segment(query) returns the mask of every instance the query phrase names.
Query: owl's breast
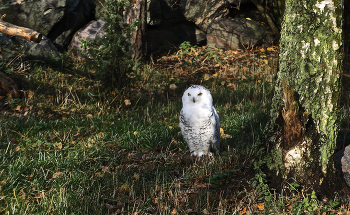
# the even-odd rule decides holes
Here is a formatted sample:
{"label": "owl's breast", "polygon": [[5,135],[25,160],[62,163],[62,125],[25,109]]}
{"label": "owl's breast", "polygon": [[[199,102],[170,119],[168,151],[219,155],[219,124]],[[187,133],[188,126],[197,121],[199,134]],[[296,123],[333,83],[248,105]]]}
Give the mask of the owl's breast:
{"label": "owl's breast", "polygon": [[201,108],[195,107],[197,108],[189,107],[187,108],[183,108],[180,115],[180,122],[182,121],[183,124],[189,126],[197,125],[202,125],[207,123],[213,115],[213,113],[212,111],[207,109]]}

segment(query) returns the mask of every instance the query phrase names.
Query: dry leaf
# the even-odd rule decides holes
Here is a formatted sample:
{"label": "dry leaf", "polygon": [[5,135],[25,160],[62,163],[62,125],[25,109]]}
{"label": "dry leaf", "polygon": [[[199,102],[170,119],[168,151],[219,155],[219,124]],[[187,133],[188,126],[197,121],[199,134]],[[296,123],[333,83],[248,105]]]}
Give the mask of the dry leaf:
{"label": "dry leaf", "polygon": [[224,135],[224,131],[221,127],[220,129],[220,134],[221,136]]}
{"label": "dry leaf", "polygon": [[16,148],[13,150],[18,151],[20,150],[20,146],[16,146],[18,147],[14,147]]}
{"label": "dry leaf", "polygon": [[89,118],[93,118],[93,115],[91,114],[87,114],[86,117]]}
{"label": "dry leaf", "polygon": [[11,144],[18,144],[17,140],[15,138],[11,138],[10,141]]}
{"label": "dry leaf", "polygon": [[169,88],[172,90],[175,90],[177,88],[176,84],[170,84]]}
{"label": "dry leaf", "polygon": [[257,206],[259,210],[264,210],[264,203],[258,203]]}
{"label": "dry leaf", "polygon": [[26,195],[26,194],[22,188],[18,194],[19,197],[21,197],[21,199],[25,199]]}
{"label": "dry leaf", "polygon": [[188,214],[189,213],[193,211],[192,209],[188,209],[184,212]]}
{"label": "dry leaf", "polygon": [[129,193],[130,192],[130,188],[128,184],[125,184],[121,185],[120,189],[122,192]]}
{"label": "dry leaf", "polygon": [[28,92],[28,99],[32,99],[34,94],[34,92],[30,90]]}
{"label": "dry leaf", "polygon": [[206,209],[205,209],[201,212],[206,215],[207,214],[209,214],[209,211]]}
{"label": "dry leaf", "polygon": [[134,173],[133,177],[136,181],[137,180],[140,178],[139,174],[135,173]]}
{"label": "dry leaf", "polygon": [[122,208],[124,205],[124,203],[120,202],[117,203],[117,208]]}
{"label": "dry leaf", "polygon": [[131,101],[129,99],[125,99],[124,102],[126,106],[127,106],[131,105]]}
{"label": "dry leaf", "polygon": [[174,208],[171,213],[171,215],[177,215],[178,213],[176,209]]}
{"label": "dry leaf", "polygon": [[110,205],[112,204],[105,203],[106,208],[109,210],[117,209],[116,208],[116,206],[114,205]]}
{"label": "dry leaf", "polygon": [[244,207],[240,210],[239,214],[245,214],[247,210],[247,207],[246,206],[242,206]]}
{"label": "dry leaf", "polygon": [[44,197],[45,195],[45,193],[44,192],[40,192],[42,193],[35,194],[34,198],[35,198],[39,199]]}
{"label": "dry leaf", "polygon": [[17,106],[15,109],[15,111],[20,111],[21,110],[21,106]]}
{"label": "dry leaf", "polygon": [[54,173],[52,177],[53,179],[62,177],[64,173],[62,172],[57,172],[55,173]]}
{"label": "dry leaf", "polygon": [[157,204],[158,204],[158,199],[154,197],[152,198],[154,203]]}
{"label": "dry leaf", "polygon": [[58,150],[61,150],[62,148],[62,143],[60,142],[55,144],[57,145],[56,146]]}
{"label": "dry leaf", "polygon": [[226,86],[229,87],[235,88],[235,84],[231,83],[230,83]]}

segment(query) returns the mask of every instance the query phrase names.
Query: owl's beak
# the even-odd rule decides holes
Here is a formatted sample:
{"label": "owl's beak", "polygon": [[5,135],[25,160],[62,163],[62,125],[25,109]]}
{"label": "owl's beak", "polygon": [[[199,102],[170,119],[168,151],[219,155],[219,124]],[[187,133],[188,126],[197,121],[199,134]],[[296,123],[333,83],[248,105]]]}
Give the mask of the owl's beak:
{"label": "owl's beak", "polygon": [[193,102],[195,103],[195,98],[193,98]]}

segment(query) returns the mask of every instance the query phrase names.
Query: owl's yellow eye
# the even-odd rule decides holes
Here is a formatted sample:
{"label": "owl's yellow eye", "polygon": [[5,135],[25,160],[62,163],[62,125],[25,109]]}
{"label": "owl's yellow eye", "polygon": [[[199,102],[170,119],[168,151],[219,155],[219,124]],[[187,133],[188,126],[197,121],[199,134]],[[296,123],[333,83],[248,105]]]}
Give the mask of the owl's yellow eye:
{"label": "owl's yellow eye", "polygon": [[190,92],[189,94],[188,92],[188,96],[191,96]]}
{"label": "owl's yellow eye", "polygon": [[202,96],[202,93],[199,93],[198,96]]}

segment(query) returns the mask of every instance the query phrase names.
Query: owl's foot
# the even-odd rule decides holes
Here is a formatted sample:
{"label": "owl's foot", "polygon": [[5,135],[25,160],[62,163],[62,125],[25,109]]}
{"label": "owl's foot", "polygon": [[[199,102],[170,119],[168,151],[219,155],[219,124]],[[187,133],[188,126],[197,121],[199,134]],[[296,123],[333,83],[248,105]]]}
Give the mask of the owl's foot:
{"label": "owl's foot", "polygon": [[211,152],[192,152],[191,155],[192,156],[202,157],[206,155],[209,156],[213,156],[213,153]]}

